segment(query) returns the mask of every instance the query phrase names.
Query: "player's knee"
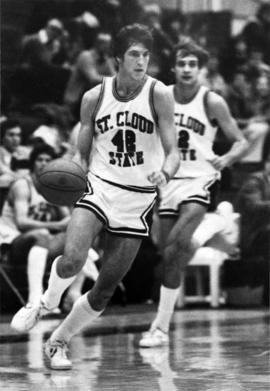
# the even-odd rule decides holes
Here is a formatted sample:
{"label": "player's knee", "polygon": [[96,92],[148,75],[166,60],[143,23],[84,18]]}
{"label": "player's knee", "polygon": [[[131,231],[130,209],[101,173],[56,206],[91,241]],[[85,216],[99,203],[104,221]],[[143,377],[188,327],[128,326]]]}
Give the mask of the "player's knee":
{"label": "player's knee", "polygon": [[76,275],[81,271],[84,264],[83,258],[77,257],[62,256],[62,257],[58,263],[57,268],[59,276],[63,278],[67,278],[72,277]]}

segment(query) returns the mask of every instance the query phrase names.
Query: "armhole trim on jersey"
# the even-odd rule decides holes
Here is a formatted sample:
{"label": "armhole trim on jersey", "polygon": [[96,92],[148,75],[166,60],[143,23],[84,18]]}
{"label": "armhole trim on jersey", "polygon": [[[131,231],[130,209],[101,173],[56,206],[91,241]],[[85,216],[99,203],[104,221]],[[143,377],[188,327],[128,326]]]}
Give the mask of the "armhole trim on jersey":
{"label": "armhole trim on jersey", "polygon": [[154,100],[154,88],[157,82],[157,80],[153,80],[151,83],[149,97],[149,103],[151,112],[155,121],[156,125],[158,125],[158,117],[157,113],[155,109]]}
{"label": "armhole trim on jersey", "polygon": [[104,97],[105,85],[105,78],[106,80],[105,76],[102,81],[101,87],[98,99],[95,107],[93,111],[92,118],[92,122],[94,126],[95,119],[98,111],[101,106]]}
{"label": "armhole trim on jersey", "polygon": [[[24,177],[27,183],[30,193],[29,202],[31,203],[33,199],[33,192],[32,190],[34,186],[35,188],[34,182],[33,184],[33,180],[31,183],[30,179],[29,179],[26,177]],[[37,190],[36,188],[36,192],[38,192]]]}
{"label": "armhole trim on jersey", "polygon": [[203,97],[203,103],[206,115],[209,122],[213,127],[217,127],[218,125],[218,123],[216,119],[215,118],[211,118],[210,116],[209,99],[209,93],[211,92],[210,90],[206,90]]}

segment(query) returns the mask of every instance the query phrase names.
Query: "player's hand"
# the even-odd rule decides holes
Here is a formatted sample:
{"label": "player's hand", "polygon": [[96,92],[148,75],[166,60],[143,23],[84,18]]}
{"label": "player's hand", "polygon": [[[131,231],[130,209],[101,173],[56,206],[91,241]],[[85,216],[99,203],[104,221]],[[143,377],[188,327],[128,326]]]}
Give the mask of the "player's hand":
{"label": "player's hand", "polygon": [[168,182],[166,175],[163,171],[157,171],[152,173],[147,177],[150,182],[155,185],[159,187],[161,187],[165,186]]}
{"label": "player's hand", "polygon": [[224,156],[215,156],[214,158],[210,159],[207,160],[212,164],[214,168],[220,171],[224,169],[225,167],[229,166],[230,160],[228,156],[226,155],[222,155]]}

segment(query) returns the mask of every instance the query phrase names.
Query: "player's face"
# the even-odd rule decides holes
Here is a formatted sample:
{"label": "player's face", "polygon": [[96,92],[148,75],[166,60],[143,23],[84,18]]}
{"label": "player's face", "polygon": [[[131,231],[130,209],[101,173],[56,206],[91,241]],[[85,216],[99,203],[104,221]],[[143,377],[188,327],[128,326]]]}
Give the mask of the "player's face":
{"label": "player's face", "polygon": [[47,165],[52,159],[53,158],[49,155],[45,153],[41,153],[43,154],[38,155],[37,159],[35,160],[34,167],[34,173],[37,175],[39,175],[44,169]]}
{"label": "player's face", "polygon": [[175,71],[176,83],[180,83],[186,85],[192,85],[196,83],[198,79],[198,77],[200,70],[199,65],[199,61],[197,57],[193,55],[188,55],[184,57],[180,56],[176,56],[176,61],[175,65],[174,70]]}
{"label": "player's face", "polygon": [[147,69],[150,57],[149,51],[142,43],[137,43],[130,46],[125,53],[122,59],[121,58],[119,64],[121,71],[130,77],[135,80],[139,80],[143,79]]}

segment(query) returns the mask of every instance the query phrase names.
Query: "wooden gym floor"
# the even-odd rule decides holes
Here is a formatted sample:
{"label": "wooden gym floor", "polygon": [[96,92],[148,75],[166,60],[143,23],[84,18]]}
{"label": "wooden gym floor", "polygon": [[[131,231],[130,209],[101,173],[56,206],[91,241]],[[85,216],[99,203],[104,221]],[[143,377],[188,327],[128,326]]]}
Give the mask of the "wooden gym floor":
{"label": "wooden gym floor", "polygon": [[10,316],[2,316],[0,326],[0,390],[25,391],[69,390],[74,391],[200,391],[269,391],[269,312],[267,308],[257,309],[221,309],[215,310],[206,308],[200,309],[192,308],[175,311],[169,347],[150,349],[142,349],[137,346],[142,331],[147,330],[154,314],[155,306],[138,306],[130,305],[124,308],[109,307],[105,314],[81,334],[73,338],[70,351],[74,365],[72,371],[53,371],[43,365],[42,344],[59,322],[61,317],[44,319],[28,334],[18,335],[9,328]]}

